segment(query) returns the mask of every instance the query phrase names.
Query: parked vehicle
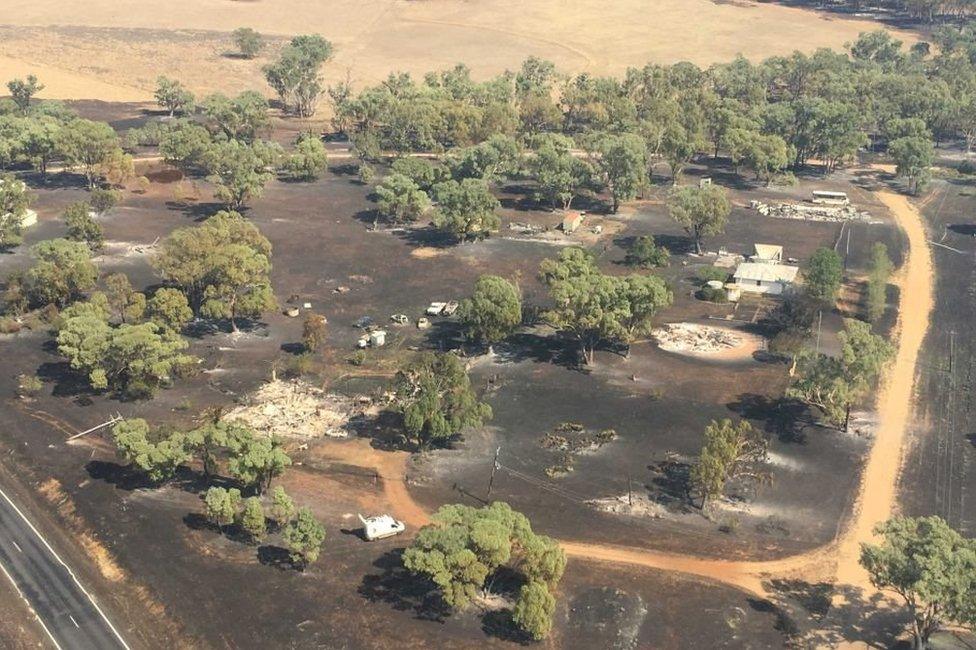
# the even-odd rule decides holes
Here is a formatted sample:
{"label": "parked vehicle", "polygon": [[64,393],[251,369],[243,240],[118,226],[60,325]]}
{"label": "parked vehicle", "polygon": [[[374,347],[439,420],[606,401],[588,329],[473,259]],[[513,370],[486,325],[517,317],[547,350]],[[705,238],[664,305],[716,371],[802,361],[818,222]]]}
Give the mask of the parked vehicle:
{"label": "parked vehicle", "polygon": [[394,536],[402,533],[405,529],[405,524],[401,521],[395,519],[390,515],[386,514],[364,517],[360,513],[358,516],[363,525],[364,536],[367,541],[372,541]]}

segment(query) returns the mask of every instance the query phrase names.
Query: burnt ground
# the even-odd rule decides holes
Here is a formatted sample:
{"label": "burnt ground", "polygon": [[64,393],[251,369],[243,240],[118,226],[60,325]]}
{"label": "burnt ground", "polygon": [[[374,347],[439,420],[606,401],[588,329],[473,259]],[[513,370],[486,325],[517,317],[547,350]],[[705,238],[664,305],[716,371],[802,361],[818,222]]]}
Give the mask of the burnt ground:
{"label": "burnt ground", "polygon": [[[846,515],[867,439],[817,427],[807,413],[778,399],[786,383],[786,366],[761,357],[743,362],[708,362],[663,352],[650,343],[635,344],[629,356],[601,350],[596,367],[581,371],[566,344],[529,328],[497,350],[499,356],[472,358],[472,377],[496,412],[493,422],[454,447],[420,457],[411,468],[411,493],[426,506],[485,498],[491,453],[501,445],[500,470],[491,496],[526,512],[541,532],[567,538],[733,556],[773,557],[810,548],[831,540]],[[66,447],[56,425],[80,431],[117,412],[183,427],[207,405],[229,402],[266,381],[273,361],[287,368],[302,322],[274,312],[237,335],[204,328],[194,333],[191,351],[203,358],[205,371],[146,402],[125,402],[89,392],[56,354],[43,330],[3,338],[3,440],[41,480],[55,477],[85,523],[131,577],[146,585],[186,636],[203,645],[250,645],[256,642],[335,647],[382,646],[394,637],[408,648],[447,632],[455,645],[480,645],[506,635],[474,614],[451,616],[436,626],[422,586],[406,585],[394,569],[397,540],[370,545],[345,532],[356,512],[384,506],[371,476],[348,466],[309,462],[290,471],[284,484],[323,518],[330,533],[321,560],[304,575],[276,568],[281,551],[254,548],[199,525],[199,481],[191,474],[162,489],[148,490],[115,463],[109,446],[96,437]],[[554,225],[554,215],[530,208],[517,184],[503,191],[503,231],[485,242],[451,247],[425,229],[370,232],[369,188],[357,184],[338,155],[329,174],[313,184],[273,182],[247,214],[274,243],[274,287],[282,303],[294,293],[329,318],[327,350],[311,369],[334,389],[362,392],[380,388],[408,347],[444,347],[455,335],[449,322],[439,321],[430,331],[391,327],[388,347],[371,352],[362,368],[346,362],[360,333],[351,323],[364,314],[383,324],[393,312],[417,317],[430,300],[463,298],[482,272],[518,278],[528,304],[545,303],[535,274],[540,261],[559,252],[554,244],[518,240],[505,226],[512,221]],[[901,239],[870,197],[837,174],[826,183],[812,175],[788,192],[743,186],[733,187],[735,207],[726,234],[708,241],[708,248],[747,253],[755,241],[784,243],[787,256],[803,259],[820,245],[838,245],[848,256],[850,275],[860,273],[871,242],[882,239],[898,259]],[[638,593],[650,612],[638,633],[639,645],[672,644],[695,602],[735,604],[745,614],[727,613],[758,638],[779,638],[772,613],[752,607],[732,591],[639,572],[595,570],[574,561],[562,586],[561,608],[574,601],[584,610],[607,598],[599,589],[621,589],[625,611]],[[660,201],[666,181],[658,179],[652,195],[615,215],[593,214],[605,226],[603,235],[581,234],[607,272],[622,273],[623,248],[632,237],[651,233],[674,252],[671,268],[661,271],[675,286],[676,304],[659,316],[660,323],[732,317],[723,324],[754,330],[754,310],[707,304],[693,298],[690,278],[704,261],[681,254],[688,243],[667,217]],[[706,519],[683,497],[683,476],[701,444],[701,432],[711,418],[747,416],[772,438],[771,485],[735,485],[733,502]],[[144,255],[130,254],[127,244],[146,244],[215,211],[206,182],[195,178],[201,200],[184,204],[173,197],[177,176],[156,163],[143,172],[153,181],[147,194],[126,193],[125,203],[102,218],[108,243],[99,261],[102,273],[124,270],[138,288],[158,283]],[[767,219],[745,208],[750,198],[801,197],[817,187],[847,190],[883,223],[855,225],[841,241],[839,225]],[[543,435],[566,420],[618,431],[619,439],[577,459],[574,472],[561,479],[544,475],[555,455],[538,444]],[[77,178],[59,174],[37,188],[40,223],[27,232],[27,245],[0,258],[0,276],[25,265],[28,244],[62,233],[58,215],[66,204],[85,197]],[[626,493],[628,484],[665,508],[660,519],[603,515],[582,501]],[[83,104],[86,114],[131,127],[146,118],[137,106]],[[13,399],[16,374],[37,372],[46,385],[30,404]],[[695,632],[693,638],[740,646],[721,624]],[[830,349],[842,316],[824,314],[824,348]],[[722,168],[700,166],[688,174],[728,178]],[[581,633],[560,622],[556,635]],[[312,448],[327,458],[328,440]]]}
{"label": "burnt ground", "polygon": [[976,266],[973,261],[976,254],[976,218],[974,214],[976,186],[970,179],[935,182],[924,209],[931,239],[941,245],[933,245],[932,252],[937,271],[935,308],[933,321],[920,362],[919,375],[920,406],[913,443],[905,461],[900,499],[909,515],[938,514],[968,537],[976,534],[976,431],[973,426],[973,402],[970,397],[976,376],[976,350],[972,334],[972,325],[976,316]]}

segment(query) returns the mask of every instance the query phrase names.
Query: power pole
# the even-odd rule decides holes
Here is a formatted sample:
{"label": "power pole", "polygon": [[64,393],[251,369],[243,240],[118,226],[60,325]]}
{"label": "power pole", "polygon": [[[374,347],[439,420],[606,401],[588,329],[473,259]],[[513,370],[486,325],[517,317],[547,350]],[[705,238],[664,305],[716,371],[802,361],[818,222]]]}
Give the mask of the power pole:
{"label": "power pole", "polygon": [[491,493],[496,472],[499,466],[498,459],[500,452],[501,447],[500,446],[496,448],[493,460],[489,482],[488,485],[487,494],[489,497]]}
{"label": "power pole", "polygon": [[816,351],[818,355],[820,352],[821,338],[822,316],[822,310],[818,310],[818,326],[817,330]]}

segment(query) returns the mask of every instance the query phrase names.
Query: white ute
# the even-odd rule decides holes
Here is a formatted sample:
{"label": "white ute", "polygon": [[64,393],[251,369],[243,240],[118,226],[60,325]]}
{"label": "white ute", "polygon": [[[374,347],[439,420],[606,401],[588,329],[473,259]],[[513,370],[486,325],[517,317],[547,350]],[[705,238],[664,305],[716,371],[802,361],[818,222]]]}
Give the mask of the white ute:
{"label": "white ute", "polygon": [[360,514],[358,516],[364,527],[364,536],[367,541],[373,541],[397,535],[405,530],[405,524],[398,520],[387,514],[365,517]]}

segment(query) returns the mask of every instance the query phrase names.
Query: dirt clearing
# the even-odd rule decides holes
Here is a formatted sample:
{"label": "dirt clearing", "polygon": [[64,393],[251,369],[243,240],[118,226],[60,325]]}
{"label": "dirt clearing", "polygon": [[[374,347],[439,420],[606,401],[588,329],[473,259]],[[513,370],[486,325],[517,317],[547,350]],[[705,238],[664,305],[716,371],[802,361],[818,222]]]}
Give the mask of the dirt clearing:
{"label": "dirt clearing", "polygon": [[[16,0],[5,4],[3,37],[0,41],[0,71],[8,77],[34,70],[47,86],[43,95],[51,98],[150,99],[157,74],[177,76],[196,92],[237,92],[250,86],[271,93],[261,79],[260,68],[285,36],[317,31],[336,44],[336,56],[325,72],[329,83],[345,78],[347,70],[356,84],[379,81],[395,68],[416,74],[466,61],[477,77],[496,74],[532,55],[550,59],[565,71],[620,75],[628,66],[687,60],[702,66],[742,55],[753,59],[822,47],[838,48],[880,25],[871,21],[839,19],[803,9],[747,2],[721,3],[708,0],[621,0],[613,3],[583,0],[567,5],[559,0],[538,0],[530,4],[510,0],[406,2],[402,0],[266,0],[230,4],[224,0],[174,0],[161,12],[134,0],[99,0],[67,4],[54,0]],[[243,25],[269,36],[273,46],[252,62],[228,58],[231,31]],[[913,43],[917,38],[902,32],[897,37]]]}

